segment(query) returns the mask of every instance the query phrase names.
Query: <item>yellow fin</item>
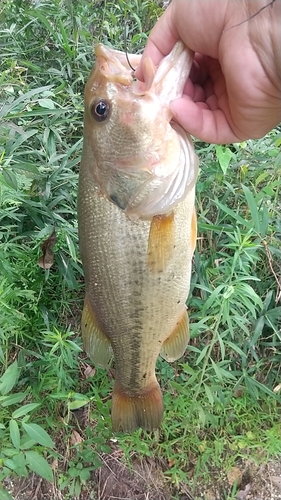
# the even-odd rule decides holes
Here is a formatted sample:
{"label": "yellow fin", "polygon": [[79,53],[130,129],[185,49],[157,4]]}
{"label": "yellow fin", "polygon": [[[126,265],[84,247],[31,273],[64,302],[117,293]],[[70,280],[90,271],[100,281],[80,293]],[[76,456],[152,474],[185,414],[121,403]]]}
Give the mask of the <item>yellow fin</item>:
{"label": "yellow fin", "polygon": [[177,324],[171,335],[166,340],[163,344],[160,354],[167,362],[172,362],[180,358],[184,353],[189,341],[189,323],[187,311],[185,310],[181,318]]}
{"label": "yellow fin", "polygon": [[149,269],[153,272],[163,272],[165,269],[170,258],[171,258],[174,246],[174,214],[172,213],[169,215],[160,215],[154,216],[151,223],[148,244],[148,251],[147,256]]}
{"label": "yellow fin", "polygon": [[197,237],[197,216],[195,206],[194,209],[191,222],[191,242],[192,254],[195,250]]}
{"label": "yellow fin", "polygon": [[131,432],[140,427],[148,431],[150,431],[159,427],[163,417],[163,399],[161,390],[159,385],[155,378],[155,383],[140,393],[133,394],[128,394],[122,387],[120,383],[116,379],[114,386],[112,400],[112,410],[111,414],[112,420],[112,427],[114,432]]}
{"label": "yellow fin", "polygon": [[94,364],[103,368],[107,368],[110,360],[113,354],[110,341],[106,336],[101,330],[97,322],[93,311],[91,306],[89,302],[86,297],[84,304],[81,323],[82,335],[83,341],[83,345],[84,349]]}

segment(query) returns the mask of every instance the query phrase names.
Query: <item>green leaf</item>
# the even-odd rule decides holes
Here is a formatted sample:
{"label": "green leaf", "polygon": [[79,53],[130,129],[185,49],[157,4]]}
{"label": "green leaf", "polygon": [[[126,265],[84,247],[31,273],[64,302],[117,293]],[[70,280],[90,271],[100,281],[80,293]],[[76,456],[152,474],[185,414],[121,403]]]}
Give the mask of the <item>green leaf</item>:
{"label": "green leaf", "polygon": [[216,155],[220,166],[224,175],[225,175],[231,159],[233,155],[230,149],[219,145],[216,145],[215,150],[216,148]]}
{"label": "green leaf", "polygon": [[262,238],[265,238],[266,234],[267,236],[269,221],[269,216],[268,209],[266,205],[265,204],[262,208],[262,218],[260,228],[260,234]]}
{"label": "green leaf", "polygon": [[9,155],[10,155],[19,148],[19,146],[36,134],[38,134],[38,130],[36,129],[32,129],[30,130],[20,134],[12,145],[11,150],[10,148]]}
{"label": "green leaf", "polygon": [[255,183],[255,187],[257,188],[259,184],[264,182],[266,178],[270,176],[269,172],[263,172],[256,178]]}
{"label": "green leaf", "polygon": [[3,462],[5,466],[14,471],[16,469],[16,465],[13,459],[11,459],[7,458],[9,459],[4,459]]}
{"label": "green leaf", "polygon": [[1,406],[4,407],[8,406],[13,405],[22,401],[27,395],[27,393],[20,392],[22,393],[15,393],[8,396],[1,396],[0,399]]}
{"label": "green leaf", "polygon": [[10,168],[6,168],[2,170],[2,172],[3,176],[7,184],[15,190],[17,190],[18,185],[17,183],[17,179],[15,175],[11,169]]}
{"label": "green leaf", "polygon": [[39,170],[35,164],[26,162],[17,162],[13,164],[13,170],[17,170],[21,173],[23,172],[21,171],[33,173],[35,176],[39,176],[40,174]]}
{"label": "green leaf", "polygon": [[40,426],[36,424],[32,423],[28,423],[22,422],[22,425],[24,429],[30,438],[34,440],[37,443],[41,444],[43,446],[52,448],[56,446],[55,445],[48,433]]}
{"label": "green leaf", "polygon": [[203,307],[202,314],[206,314],[206,312],[213,304],[217,299],[219,296],[219,299],[217,300],[221,301],[221,292],[225,289],[225,285],[224,284],[220,284],[222,285],[219,285],[213,290],[211,294],[206,301]]}
{"label": "green leaf", "polygon": [[38,94],[43,93],[43,92],[52,88],[52,85],[47,85],[49,86],[44,86],[33,89],[29,91],[24,94],[22,94],[16,99],[12,102],[3,106],[0,110],[0,118],[8,118],[10,112],[20,104],[24,107],[24,102],[28,102]]}
{"label": "green leaf", "polygon": [[18,379],[19,374],[20,370],[19,370],[17,361],[14,361],[7,369],[4,373],[0,379],[0,392],[3,396],[9,393],[15,385]]}
{"label": "green leaf", "polygon": [[209,350],[209,345],[205,345],[200,354],[196,360],[196,365],[199,365],[202,359],[204,359],[207,354]]}
{"label": "green leaf", "polygon": [[249,188],[243,185],[242,186],[243,190],[250,210],[254,224],[254,228],[258,234],[259,232],[260,234],[260,221],[259,212],[256,201],[254,197]]}
{"label": "green leaf", "polygon": [[16,449],[19,449],[20,447],[20,433],[17,421],[12,419],[11,419],[9,423],[10,435],[11,440]]}
{"label": "green leaf", "polygon": [[67,283],[69,287],[73,289],[77,289],[77,282],[75,274],[71,265],[71,260],[62,252],[60,250],[57,254],[57,263],[60,271]]}
{"label": "green leaf", "polygon": [[53,473],[51,468],[49,464],[45,458],[41,455],[38,453],[34,451],[27,451],[25,452],[26,462],[29,468],[43,478],[47,480],[52,482],[53,480]]}
{"label": "green leaf", "polygon": [[252,227],[252,221],[248,221],[240,216],[237,212],[234,211],[224,204],[218,201],[219,200],[214,200],[214,202],[223,212],[227,214],[237,223],[239,222],[240,224],[248,229],[251,229]]}
{"label": "green leaf", "polygon": [[242,357],[245,356],[245,353],[241,350],[239,346],[238,346],[234,343],[230,341],[227,341],[227,345],[236,352]]}
{"label": "green leaf", "polygon": [[39,406],[40,406],[40,403],[31,403],[24,405],[20,408],[16,410],[12,413],[12,417],[15,418],[15,419],[27,414]]}
{"label": "green leaf", "polygon": [[53,101],[52,100],[48,98],[43,98],[45,99],[39,99],[38,102],[39,106],[48,109],[55,109],[55,105]]}
{"label": "green leaf", "polygon": [[71,257],[75,262],[77,259],[76,251],[76,247],[71,237],[67,234],[66,235],[66,240]]}
{"label": "green leaf", "polygon": [[20,449],[22,450],[26,450],[33,449],[33,448],[35,444],[34,440],[31,439],[27,434],[23,434],[23,435],[21,439],[21,444]]}
{"label": "green leaf", "polygon": [[228,379],[235,380],[235,377],[230,371],[226,370],[225,369],[220,367],[219,369],[220,371],[221,377],[222,375],[222,381],[223,379],[223,378]]}
{"label": "green leaf", "polygon": [[223,379],[221,371],[219,366],[211,357],[211,362],[214,369],[216,375],[219,381],[222,381]]}
{"label": "green leaf", "polygon": [[28,68],[35,72],[40,73],[42,72],[42,66],[39,66],[35,64],[34,63],[24,59],[20,60],[19,59],[19,64]]}
{"label": "green leaf", "polygon": [[89,399],[87,398],[86,398],[82,400],[76,400],[68,402],[68,409],[71,410],[76,410],[84,406],[89,403]]}
{"label": "green leaf", "polygon": [[204,388],[207,396],[211,405],[215,404],[214,403],[214,396],[210,388],[204,383]]}
{"label": "green leaf", "polygon": [[17,451],[13,448],[3,448],[2,447],[1,452],[4,456],[11,457],[15,456],[17,453]]}
{"label": "green leaf", "polygon": [[265,318],[266,317],[262,316],[257,319],[253,336],[251,337],[250,344],[251,346],[255,346],[256,345],[259,338],[262,334],[265,322]]}
{"label": "green leaf", "polygon": [[87,469],[88,468],[83,468],[80,473],[80,479],[85,482],[88,480],[89,480],[90,476],[90,472],[89,468]]}
{"label": "green leaf", "polygon": [[62,114],[66,112],[62,109],[58,108],[51,110],[37,107],[29,111],[20,112],[7,115],[7,119],[21,118],[25,118],[38,116],[41,117],[47,115],[53,115],[51,116],[60,115],[64,115]]}
{"label": "green leaf", "polygon": [[2,488],[1,484],[0,487],[0,500],[14,500],[13,496],[6,490]]}
{"label": "green leaf", "polygon": [[13,461],[15,465],[15,470],[17,475],[20,476],[25,476],[25,478],[28,474],[28,472],[26,468],[26,462],[24,454],[21,449],[17,454],[13,456]]}

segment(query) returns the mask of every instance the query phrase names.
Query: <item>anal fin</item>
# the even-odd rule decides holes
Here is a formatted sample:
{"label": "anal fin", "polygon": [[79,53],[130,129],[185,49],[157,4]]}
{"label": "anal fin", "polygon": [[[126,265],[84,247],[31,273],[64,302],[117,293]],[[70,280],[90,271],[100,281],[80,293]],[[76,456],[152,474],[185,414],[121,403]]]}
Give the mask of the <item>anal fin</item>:
{"label": "anal fin", "polygon": [[149,235],[147,256],[149,269],[153,272],[162,272],[166,269],[167,264],[171,257],[174,247],[174,214],[172,213],[168,215],[160,215],[154,216],[151,222]]}
{"label": "anal fin", "polygon": [[110,341],[106,335],[102,332],[95,317],[94,312],[89,301],[86,296],[85,299],[81,323],[82,334],[83,342],[83,346],[85,351],[93,362],[94,364],[103,368],[107,368],[111,359],[113,354]]}
{"label": "anal fin", "polygon": [[182,316],[171,334],[165,341],[162,346],[160,354],[167,362],[172,362],[180,358],[184,353],[189,341],[189,323],[187,311],[185,310]]}
{"label": "anal fin", "polygon": [[140,393],[130,394],[124,390],[120,383],[116,379],[114,386],[112,400],[112,410],[111,414],[112,420],[112,427],[114,432],[131,432],[136,429],[141,428],[150,431],[159,427],[163,417],[163,399],[161,390],[159,385],[155,378],[155,383],[146,389],[141,391]]}

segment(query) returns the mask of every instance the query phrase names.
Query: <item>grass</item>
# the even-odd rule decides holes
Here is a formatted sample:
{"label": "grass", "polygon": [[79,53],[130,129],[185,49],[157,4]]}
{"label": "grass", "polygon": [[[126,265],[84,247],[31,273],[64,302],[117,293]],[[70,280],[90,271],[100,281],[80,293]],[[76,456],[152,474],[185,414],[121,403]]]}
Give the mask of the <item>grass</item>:
{"label": "grass", "polygon": [[[126,464],[131,465],[136,457],[158,460],[176,499],[182,483],[187,481],[191,488],[203,481],[209,482],[211,472],[228,470],[249,454],[258,462],[280,455],[280,292],[281,221],[280,217],[281,133],[277,128],[261,140],[226,146],[216,146],[195,142],[201,165],[197,189],[199,239],[194,259],[191,294],[188,304],[191,322],[191,341],[184,358],[171,366],[159,358],[157,369],[164,394],[166,413],[162,428],[153,434],[137,431],[130,435],[112,435],[110,419],[111,376],[102,370],[93,370],[82,350],[79,327],[83,296],[83,275],[78,250],[76,203],[78,174],[82,143],[83,87],[93,63],[92,41],[101,41],[123,50],[125,31],[129,51],[142,51],[148,32],[162,11],[153,1],[64,2],[57,0],[30,2],[3,0],[0,9],[2,28],[0,36],[1,61],[0,158],[0,428],[0,500],[11,499],[7,485],[10,478],[25,477],[34,472],[54,485],[66,498],[79,498],[93,481],[93,472],[99,468],[105,455],[119,450]],[[51,267],[43,270],[38,264],[44,243],[54,230],[56,235]]]}

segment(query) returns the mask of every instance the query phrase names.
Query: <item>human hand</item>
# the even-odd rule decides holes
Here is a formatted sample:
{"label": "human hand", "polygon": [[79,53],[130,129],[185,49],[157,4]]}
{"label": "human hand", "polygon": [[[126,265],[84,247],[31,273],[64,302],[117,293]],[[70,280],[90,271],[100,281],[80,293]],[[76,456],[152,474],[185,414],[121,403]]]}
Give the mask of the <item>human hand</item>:
{"label": "human hand", "polygon": [[[281,45],[281,0],[277,0],[254,16],[257,11],[269,3],[268,0],[234,0],[219,2],[215,0],[173,0],[150,34],[142,59],[149,56],[156,65],[169,53],[176,42],[180,39],[195,52],[194,62],[189,79],[187,80],[182,98],[172,101],[170,107],[177,122],[191,134],[203,141],[213,143],[230,143],[263,136],[281,121],[281,67],[279,50]],[[135,73],[137,78],[143,79],[141,62]]]}

